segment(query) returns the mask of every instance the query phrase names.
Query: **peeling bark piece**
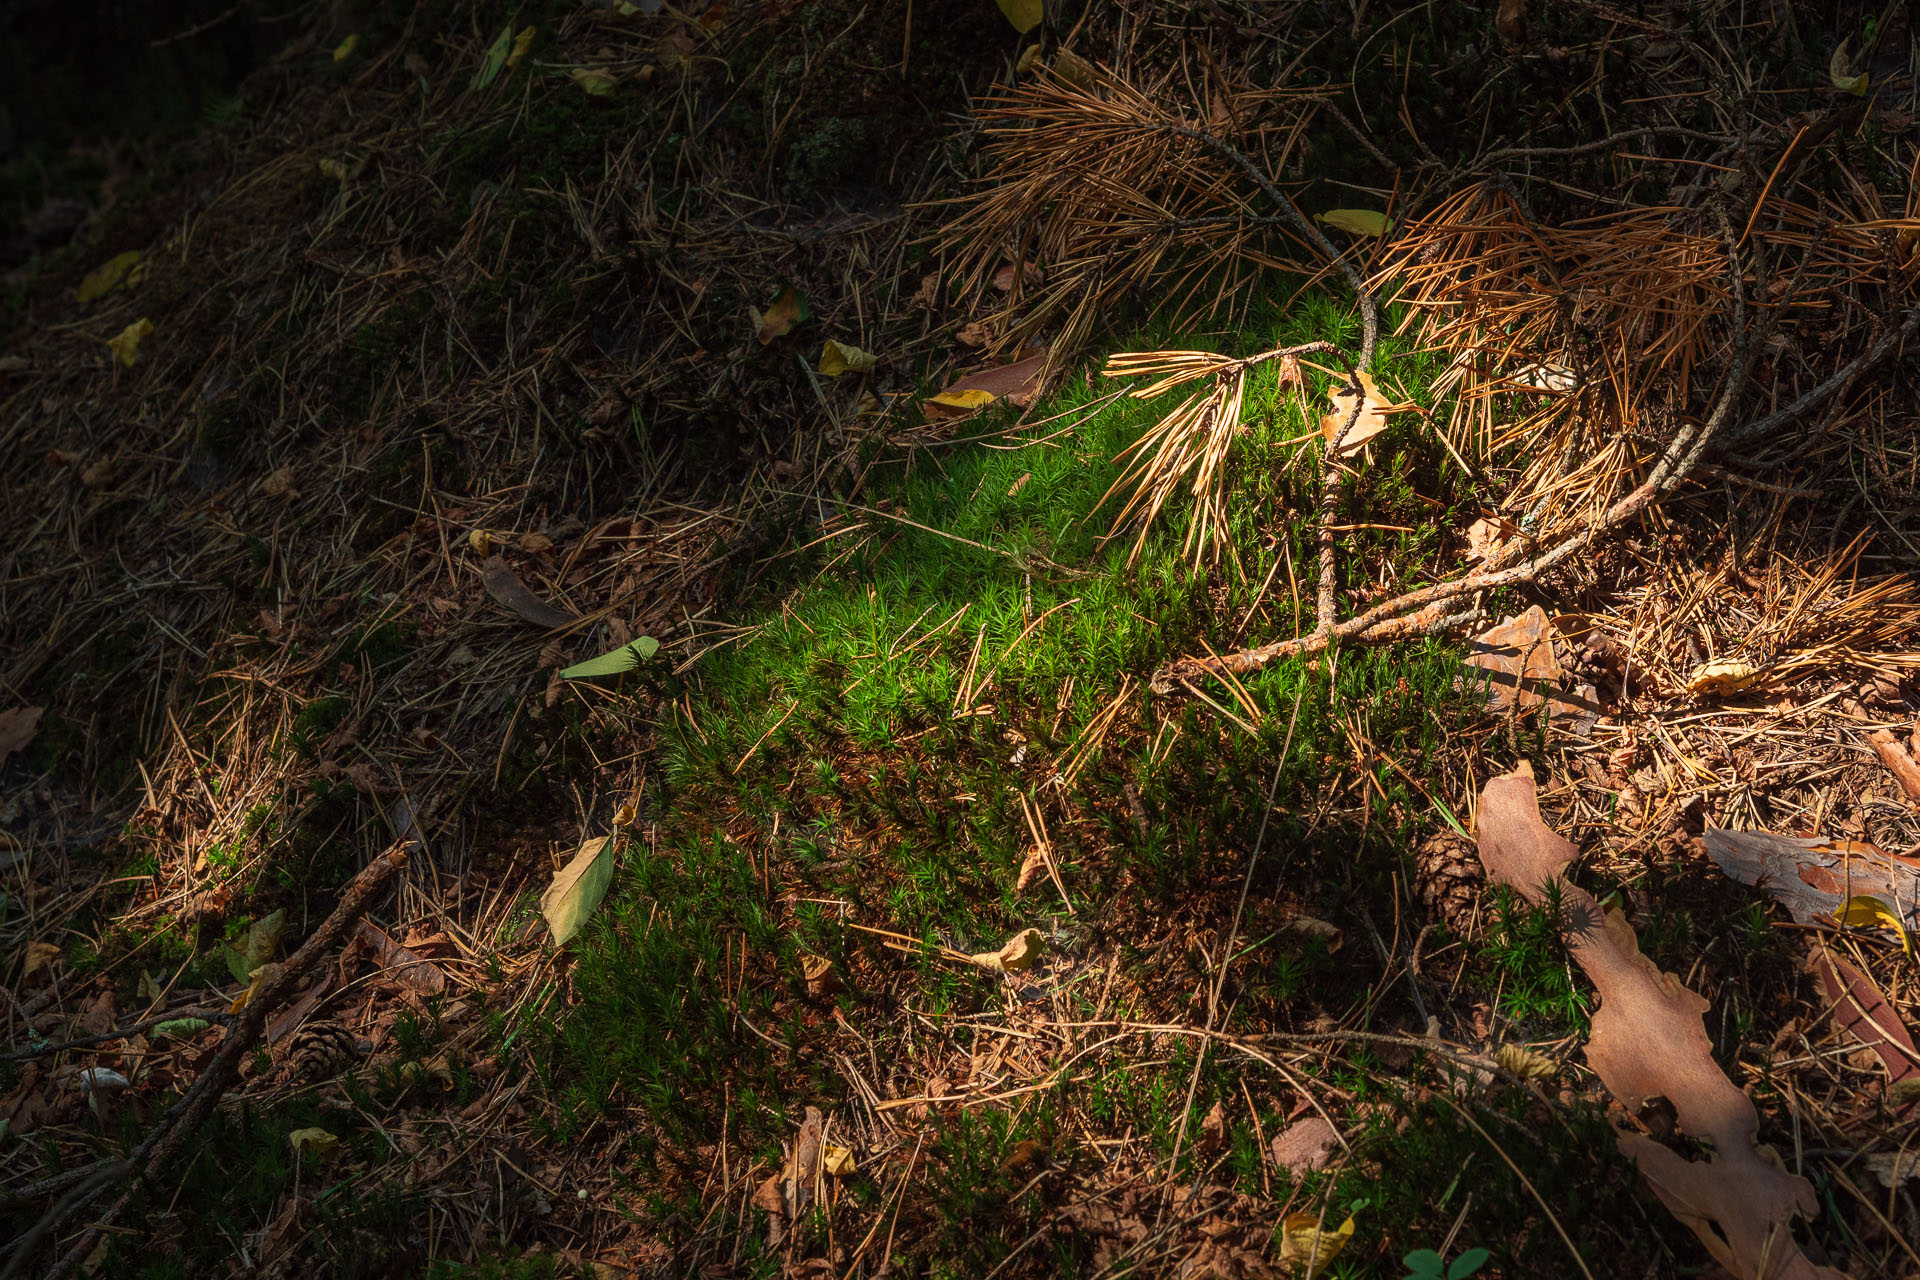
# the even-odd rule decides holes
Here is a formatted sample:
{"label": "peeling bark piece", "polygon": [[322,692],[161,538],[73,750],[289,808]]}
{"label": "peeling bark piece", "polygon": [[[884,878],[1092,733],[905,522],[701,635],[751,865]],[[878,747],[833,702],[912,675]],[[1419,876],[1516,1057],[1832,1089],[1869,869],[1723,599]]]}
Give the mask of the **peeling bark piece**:
{"label": "peeling bark piece", "polygon": [[[1812,956],[1807,967],[1818,979],[1825,997],[1834,1010],[1835,1022],[1875,1052],[1888,1071],[1890,1090],[1904,1081],[1920,1078],[1920,1052],[1895,1010],[1871,980],[1852,965],[1821,947]],[[1895,1106],[1895,1114],[1904,1115],[1916,1105],[1911,1099]]]}
{"label": "peeling bark piece", "polygon": [[570,625],[577,620],[574,615],[559,609],[538,597],[522,583],[501,557],[496,555],[488,558],[482,565],[482,582],[489,595],[525,621],[549,629],[556,629]]}
{"label": "peeling bark piece", "polygon": [[1641,954],[1633,930],[1619,911],[1604,912],[1593,898],[1561,875],[1577,851],[1541,820],[1530,766],[1521,769],[1488,782],[1479,807],[1479,847],[1489,875],[1539,905],[1557,880],[1564,941],[1600,996],[1587,1049],[1588,1061],[1607,1088],[1631,1110],[1655,1095],[1669,1099],[1685,1132],[1712,1145],[1712,1157],[1693,1161],[1643,1135],[1623,1134],[1617,1144],[1662,1202],[1695,1234],[1717,1262],[1744,1280],[1842,1280],[1841,1273],[1817,1266],[1802,1254],[1788,1226],[1795,1216],[1814,1217],[1819,1207],[1810,1182],[1787,1172],[1773,1149],[1757,1145],[1758,1118],[1750,1100],[1715,1064],[1702,1016],[1710,1004]]}
{"label": "peeling bark piece", "polygon": [[1920,927],[1920,861],[1891,855],[1865,842],[1819,838],[1794,838],[1767,833],[1709,828],[1702,836],[1706,851],[1725,874],[1740,883],[1759,886],[1786,907],[1796,922],[1804,924],[1835,911],[1851,896],[1870,895],[1899,906],[1909,932]]}
{"label": "peeling bark piece", "polygon": [[1870,742],[1879,758],[1893,774],[1910,802],[1920,805],[1920,765],[1904,744],[1900,743],[1890,731],[1882,729],[1871,735]]}

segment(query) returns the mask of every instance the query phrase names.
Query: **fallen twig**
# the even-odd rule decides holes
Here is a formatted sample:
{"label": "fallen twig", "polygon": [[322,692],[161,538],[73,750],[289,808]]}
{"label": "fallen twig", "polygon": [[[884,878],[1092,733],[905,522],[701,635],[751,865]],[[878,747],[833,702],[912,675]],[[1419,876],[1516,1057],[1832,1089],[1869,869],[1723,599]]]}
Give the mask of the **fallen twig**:
{"label": "fallen twig", "polygon": [[[42,1240],[54,1234],[106,1192],[138,1171],[148,1182],[157,1177],[207,1117],[237,1076],[242,1060],[262,1034],[269,1017],[321,955],[331,951],[408,860],[403,844],[376,858],[349,883],[334,910],[292,956],[276,966],[239,1015],[207,1068],[126,1160],[106,1162],[56,1204],[16,1247],[0,1275],[0,1280],[9,1280],[27,1264]],[[132,1200],[128,1191],[81,1231],[79,1238],[46,1273],[48,1280],[59,1280],[84,1260],[98,1234],[111,1228]]]}

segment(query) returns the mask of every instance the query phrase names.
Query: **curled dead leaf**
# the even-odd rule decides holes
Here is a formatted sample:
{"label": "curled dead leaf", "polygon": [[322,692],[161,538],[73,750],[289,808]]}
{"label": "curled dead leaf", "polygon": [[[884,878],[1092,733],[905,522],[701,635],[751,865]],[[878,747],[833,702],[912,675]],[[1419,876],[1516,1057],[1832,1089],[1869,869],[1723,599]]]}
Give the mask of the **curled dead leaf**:
{"label": "curled dead leaf", "polygon": [[549,629],[558,629],[577,621],[574,615],[556,608],[530,591],[499,555],[487,557],[482,567],[482,582],[489,595],[525,621]]}
{"label": "curled dead leaf", "polygon": [[998,951],[977,953],[969,957],[974,963],[990,970],[1013,972],[1030,968],[1042,958],[1046,951],[1046,937],[1037,928],[1028,928],[1013,936]]}

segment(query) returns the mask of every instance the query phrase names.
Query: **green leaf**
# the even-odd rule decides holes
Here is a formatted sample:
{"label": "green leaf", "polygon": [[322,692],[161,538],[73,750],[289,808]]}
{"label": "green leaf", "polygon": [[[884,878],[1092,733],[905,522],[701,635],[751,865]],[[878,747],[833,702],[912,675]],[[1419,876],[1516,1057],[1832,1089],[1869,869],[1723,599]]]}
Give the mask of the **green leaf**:
{"label": "green leaf", "polygon": [[614,864],[614,846],[611,837],[598,837],[583,842],[573,859],[555,877],[542,899],[541,909],[557,944],[563,945],[574,937],[604,897],[611,880]]}
{"label": "green leaf", "polygon": [[251,923],[241,958],[244,970],[240,980],[248,981],[259,967],[271,960],[278,946],[286,924],[286,913],[284,909],[277,910]]}
{"label": "green leaf", "polygon": [[484,56],[482,63],[473,78],[471,88],[475,90],[482,90],[490,86],[498,77],[506,65],[513,43],[513,33],[510,25],[502,28]]}
{"label": "green leaf", "polygon": [[1476,1273],[1490,1259],[1490,1251],[1482,1246],[1467,1250],[1459,1255],[1447,1269],[1447,1280],[1465,1280]]}
{"label": "green leaf", "polygon": [[649,636],[643,636],[616,649],[561,670],[558,675],[566,679],[575,679],[614,675],[633,669],[642,661],[655,655],[660,647],[657,640]]}
{"label": "green leaf", "polygon": [[1024,35],[1040,24],[1044,15],[1044,0],[997,0],[998,6],[1017,32]]}
{"label": "green leaf", "polygon": [[1384,236],[1392,224],[1384,213],[1371,210],[1349,209],[1334,209],[1315,216],[1316,220],[1354,235],[1374,237]]}
{"label": "green leaf", "polygon": [[1438,1252],[1432,1249],[1422,1249],[1408,1253],[1402,1260],[1412,1277],[1431,1277],[1438,1280],[1444,1275],[1445,1265],[1444,1260]]}
{"label": "green leaf", "polygon": [[191,1017],[167,1020],[153,1026],[153,1035],[174,1038],[188,1038],[210,1027],[211,1023],[206,1019]]}

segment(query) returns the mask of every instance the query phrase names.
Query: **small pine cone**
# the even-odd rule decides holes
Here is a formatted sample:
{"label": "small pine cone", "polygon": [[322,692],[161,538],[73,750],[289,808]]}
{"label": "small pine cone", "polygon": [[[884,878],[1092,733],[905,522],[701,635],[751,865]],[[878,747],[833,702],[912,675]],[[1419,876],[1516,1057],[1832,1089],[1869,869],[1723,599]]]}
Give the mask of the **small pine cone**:
{"label": "small pine cone", "polygon": [[335,1076],[361,1053],[361,1044],[351,1031],[335,1021],[320,1021],[300,1027],[289,1039],[281,1057],[282,1071],[288,1079],[314,1083]]}
{"label": "small pine cone", "polygon": [[1443,923],[1456,933],[1464,933],[1472,920],[1479,904],[1481,887],[1485,878],[1477,853],[1468,842],[1450,829],[1431,835],[1418,846],[1415,857],[1414,887],[1421,900],[1439,923]]}

